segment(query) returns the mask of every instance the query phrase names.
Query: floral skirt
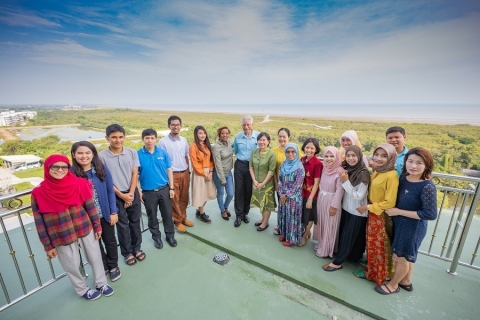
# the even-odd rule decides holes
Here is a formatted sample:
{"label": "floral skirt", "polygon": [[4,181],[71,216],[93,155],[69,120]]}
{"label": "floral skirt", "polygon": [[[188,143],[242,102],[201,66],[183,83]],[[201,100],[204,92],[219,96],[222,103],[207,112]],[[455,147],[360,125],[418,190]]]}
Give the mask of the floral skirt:
{"label": "floral skirt", "polygon": [[382,284],[393,276],[394,270],[391,245],[393,233],[393,227],[392,218],[384,213],[377,215],[369,211],[366,234],[367,238],[366,244],[367,260],[367,267],[365,271],[365,275],[366,279],[373,281],[378,285]]}

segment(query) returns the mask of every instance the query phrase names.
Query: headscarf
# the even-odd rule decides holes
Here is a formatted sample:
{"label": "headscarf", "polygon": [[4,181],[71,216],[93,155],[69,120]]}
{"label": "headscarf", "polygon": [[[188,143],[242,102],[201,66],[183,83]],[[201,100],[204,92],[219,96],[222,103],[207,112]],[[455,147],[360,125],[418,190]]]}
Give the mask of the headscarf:
{"label": "headscarf", "polygon": [[356,186],[360,184],[360,183],[364,183],[368,185],[370,181],[370,174],[363,161],[363,154],[361,150],[358,146],[352,145],[345,150],[345,155],[350,151],[354,152],[358,159],[358,163],[353,166],[349,165],[346,160],[342,162],[342,167],[347,170],[348,176],[352,186]]}
{"label": "headscarf", "polygon": [[[284,149],[284,154],[285,152],[286,159],[281,165],[280,169],[280,173],[284,175],[288,175],[297,170],[298,168],[303,166],[303,165],[299,157],[299,153],[297,144],[292,143],[287,143]],[[296,154],[295,158],[293,160],[289,160],[287,156],[287,151],[290,147],[291,148],[295,150]]]}
{"label": "headscarf", "polygon": [[335,159],[334,163],[331,165],[327,165],[325,161],[326,160],[323,160],[323,173],[330,175],[343,171],[343,168],[341,168],[341,162],[338,149],[333,146],[329,146],[324,149],[323,154],[324,159],[326,155],[329,151],[330,152],[334,155]]}
{"label": "headscarf", "polygon": [[353,130],[348,130],[343,133],[339,139],[340,145],[340,157],[342,161],[345,160],[346,150],[343,148],[342,143],[342,137],[345,137],[349,139],[352,143],[352,145],[355,145],[362,149],[362,145],[359,140],[358,137],[357,133]]}
{"label": "headscarf", "polygon": [[388,159],[386,164],[382,166],[376,166],[375,169],[376,172],[382,172],[380,173],[387,172],[393,170],[395,170],[396,161],[397,157],[397,153],[395,147],[388,143],[383,143],[378,146],[374,151],[374,155],[378,148],[380,148],[386,151]]}
{"label": "headscarf", "polygon": [[44,181],[32,191],[32,193],[38,205],[38,211],[42,213],[55,213],[63,211],[72,206],[83,204],[87,199],[92,198],[92,188],[88,180],[76,177],[69,169],[63,179],[56,179],[50,175],[50,166],[57,162],[64,162],[70,167],[69,159],[66,156],[58,154],[54,154],[46,158],[44,165]]}

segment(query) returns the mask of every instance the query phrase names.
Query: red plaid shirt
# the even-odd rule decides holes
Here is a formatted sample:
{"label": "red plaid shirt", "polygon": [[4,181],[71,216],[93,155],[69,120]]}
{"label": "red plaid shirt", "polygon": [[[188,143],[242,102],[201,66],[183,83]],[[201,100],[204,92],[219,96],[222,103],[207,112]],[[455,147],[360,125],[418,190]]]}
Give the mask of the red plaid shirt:
{"label": "red plaid shirt", "polygon": [[83,205],[72,206],[65,211],[53,213],[39,213],[38,205],[33,195],[31,196],[31,205],[37,230],[40,240],[44,246],[46,252],[59,246],[72,244],[80,238],[87,236],[93,228],[95,233],[101,231],[100,219],[95,205],[93,199],[87,199]]}

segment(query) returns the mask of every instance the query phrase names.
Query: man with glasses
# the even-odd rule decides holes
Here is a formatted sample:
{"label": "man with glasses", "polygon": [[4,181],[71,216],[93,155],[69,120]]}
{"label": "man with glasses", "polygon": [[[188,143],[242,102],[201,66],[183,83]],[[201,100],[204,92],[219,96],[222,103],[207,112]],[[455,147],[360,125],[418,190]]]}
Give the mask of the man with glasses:
{"label": "man with glasses", "polygon": [[253,118],[249,115],[244,115],[241,119],[241,123],[243,131],[235,136],[233,147],[237,159],[234,165],[234,175],[235,195],[234,206],[236,214],[236,219],[234,223],[234,227],[239,227],[242,221],[248,224],[250,220],[248,216],[252,194],[252,179],[249,170],[249,163],[253,149],[257,148],[257,137],[259,133],[253,130]]}
{"label": "man with glasses", "polygon": [[180,135],[182,121],[179,116],[173,115],[168,118],[167,123],[171,132],[166,136],[159,140],[158,147],[165,150],[168,154],[170,158],[174,181],[174,196],[172,200],[172,214],[175,226],[179,232],[186,232],[186,227],[193,227],[194,223],[187,219],[186,209],[188,205],[189,199],[190,174],[189,167],[189,145],[186,139]]}

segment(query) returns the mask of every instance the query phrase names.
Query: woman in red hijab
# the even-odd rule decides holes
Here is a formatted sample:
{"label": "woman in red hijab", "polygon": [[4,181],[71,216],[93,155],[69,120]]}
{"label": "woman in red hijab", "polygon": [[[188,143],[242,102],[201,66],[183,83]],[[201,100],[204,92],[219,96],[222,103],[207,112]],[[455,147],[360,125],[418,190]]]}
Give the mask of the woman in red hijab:
{"label": "woman in red hijab", "polygon": [[[93,200],[92,189],[89,181],[77,177],[70,172],[70,163],[68,158],[62,155],[54,154],[46,159],[44,165],[44,181],[32,191],[32,199],[31,204],[38,234],[49,259],[57,257],[68,276],[77,294],[88,300],[95,300],[102,295],[109,296],[115,292],[107,283],[98,242],[102,232],[99,216]],[[80,261],[79,248],[79,242],[94,273],[96,290],[89,288],[79,270]]]}

